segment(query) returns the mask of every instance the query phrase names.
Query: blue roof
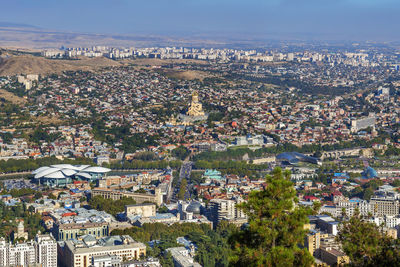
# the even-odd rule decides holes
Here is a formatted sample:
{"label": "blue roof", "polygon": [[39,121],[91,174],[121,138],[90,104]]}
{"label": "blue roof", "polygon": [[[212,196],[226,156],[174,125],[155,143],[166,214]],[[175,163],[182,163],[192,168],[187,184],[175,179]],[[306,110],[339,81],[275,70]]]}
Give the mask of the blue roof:
{"label": "blue roof", "polygon": [[276,156],[276,159],[286,161],[291,164],[296,164],[300,162],[308,162],[316,164],[318,163],[318,158],[313,157],[304,155],[304,154],[296,152],[285,152]]}
{"label": "blue roof", "polygon": [[167,219],[175,217],[172,213],[156,213],[156,215],[149,218],[154,219]]}
{"label": "blue roof", "polygon": [[334,176],[337,177],[344,177],[349,178],[349,177],[347,173],[334,173]]}
{"label": "blue roof", "polygon": [[365,178],[369,179],[370,178],[374,178],[378,177],[377,171],[372,168],[373,167],[368,166],[362,173],[362,177]]}

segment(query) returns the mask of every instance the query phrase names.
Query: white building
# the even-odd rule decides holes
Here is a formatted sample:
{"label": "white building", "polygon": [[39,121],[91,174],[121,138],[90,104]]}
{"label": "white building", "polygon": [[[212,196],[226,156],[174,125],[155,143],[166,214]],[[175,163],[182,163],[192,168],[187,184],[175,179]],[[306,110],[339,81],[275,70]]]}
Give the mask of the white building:
{"label": "white building", "polygon": [[50,267],[57,266],[57,245],[55,240],[49,235],[37,235],[34,241],[30,241],[25,243],[19,243],[14,245],[5,241],[4,238],[0,239],[0,266],[19,266],[23,267],[31,265],[38,264],[44,267]]}
{"label": "white building", "polygon": [[376,118],[374,114],[370,114],[370,116],[365,118],[353,120],[351,122],[351,131],[353,132],[357,132],[363,129],[365,129],[369,127],[374,127],[376,122]]}
{"label": "white building", "polygon": [[63,261],[63,265],[67,267],[87,267],[92,265],[90,264],[99,264],[103,262],[108,264],[114,261],[116,257],[112,258],[103,257],[99,258],[99,256],[116,256],[123,260],[129,260],[138,259],[146,254],[146,247],[143,243],[137,242],[127,235],[121,236],[114,236],[104,237],[97,240],[89,235],[81,240],[70,240],[66,241],[62,250],[63,256],[61,260]]}
{"label": "white building", "polygon": [[35,238],[35,242],[36,262],[41,264],[42,266],[43,267],[48,267],[57,266],[57,244],[54,238],[50,235],[37,235]]}

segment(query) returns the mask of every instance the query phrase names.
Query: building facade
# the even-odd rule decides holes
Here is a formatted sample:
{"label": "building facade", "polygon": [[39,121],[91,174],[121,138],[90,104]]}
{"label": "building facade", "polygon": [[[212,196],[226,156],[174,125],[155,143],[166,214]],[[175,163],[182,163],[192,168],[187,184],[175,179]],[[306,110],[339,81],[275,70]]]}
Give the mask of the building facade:
{"label": "building facade", "polygon": [[100,260],[99,256],[104,256],[111,255],[119,257],[122,260],[134,260],[146,255],[146,245],[135,241],[129,236],[126,235],[122,236],[114,236],[106,237],[96,240],[85,241],[83,240],[70,240],[66,241],[62,250],[63,256],[61,260],[66,267],[89,267],[94,262],[99,262]]}
{"label": "building facade", "polygon": [[109,225],[105,221],[100,223],[74,223],[62,224],[58,223],[54,225],[53,232],[58,241],[64,241],[77,238],[80,236],[87,235],[89,234],[95,236],[96,238],[100,238],[109,235]]}
{"label": "building facade", "polygon": [[123,191],[113,190],[102,188],[96,188],[92,190],[91,196],[93,197],[97,196],[101,196],[106,199],[119,200],[123,197],[127,197],[132,198],[138,203],[151,202],[157,204],[159,207],[163,202],[163,195],[161,194],[161,190],[158,188],[155,189],[155,194],[137,193],[127,191]]}
{"label": "building facade", "polygon": [[53,237],[49,235],[37,235],[35,239],[28,242],[23,243],[19,243],[14,245],[5,241],[4,239],[0,239],[0,266],[4,267],[9,266],[19,266],[23,267],[27,266],[38,265],[44,267],[52,267],[57,266],[57,244]]}

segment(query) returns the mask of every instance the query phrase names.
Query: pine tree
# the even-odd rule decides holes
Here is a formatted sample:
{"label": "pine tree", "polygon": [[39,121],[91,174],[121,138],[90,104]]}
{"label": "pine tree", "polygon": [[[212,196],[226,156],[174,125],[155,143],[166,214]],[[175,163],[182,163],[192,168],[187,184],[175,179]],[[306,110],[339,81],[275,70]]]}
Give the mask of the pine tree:
{"label": "pine tree", "polygon": [[337,239],[342,245],[344,252],[349,256],[352,266],[400,266],[400,245],[398,240],[395,240],[385,234],[382,228],[373,223],[364,220],[364,219],[359,213],[357,209],[355,213],[348,221],[342,223]]}
{"label": "pine tree", "polygon": [[266,177],[266,189],[259,191],[254,191],[250,193],[248,201],[241,204],[240,206],[249,217],[249,222],[248,226],[232,235],[230,241],[233,248],[233,252],[234,256],[230,258],[232,266],[311,266],[314,260],[308,251],[299,247],[300,244],[303,244],[306,232],[304,226],[308,221],[307,215],[311,213],[311,210],[296,206],[294,205],[297,200],[293,184],[289,179],[291,173],[287,171],[283,172],[280,168],[276,168],[271,174]]}

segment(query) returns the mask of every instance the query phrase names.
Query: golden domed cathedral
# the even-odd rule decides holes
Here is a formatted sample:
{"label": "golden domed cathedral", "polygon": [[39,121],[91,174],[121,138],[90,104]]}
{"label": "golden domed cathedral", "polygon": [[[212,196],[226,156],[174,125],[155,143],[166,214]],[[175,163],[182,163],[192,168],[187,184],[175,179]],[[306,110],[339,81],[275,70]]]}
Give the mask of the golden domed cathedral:
{"label": "golden domed cathedral", "polygon": [[193,117],[202,116],[206,115],[205,114],[203,110],[202,105],[199,101],[198,97],[198,93],[199,92],[195,91],[192,93],[192,97],[190,105],[188,110],[187,115]]}
{"label": "golden domed cathedral", "polygon": [[208,117],[208,113],[207,115],[203,110],[203,106],[199,101],[199,95],[197,91],[193,91],[191,98],[191,103],[189,104],[188,111],[184,114],[179,114],[178,116],[179,122],[173,117],[171,117],[167,124],[175,125],[179,125],[179,124],[187,126],[200,121],[206,121]]}

